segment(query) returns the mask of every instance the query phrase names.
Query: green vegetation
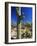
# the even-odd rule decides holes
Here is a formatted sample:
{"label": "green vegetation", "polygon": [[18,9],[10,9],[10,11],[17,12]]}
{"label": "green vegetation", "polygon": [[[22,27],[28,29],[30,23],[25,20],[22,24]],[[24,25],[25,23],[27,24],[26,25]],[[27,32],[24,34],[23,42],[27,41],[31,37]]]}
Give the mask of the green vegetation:
{"label": "green vegetation", "polygon": [[26,23],[25,27],[26,26],[25,30],[26,28],[26,31],[22,34],[22,38],[32,38],[32,31],[30,31],[31,25],[32,24]]}

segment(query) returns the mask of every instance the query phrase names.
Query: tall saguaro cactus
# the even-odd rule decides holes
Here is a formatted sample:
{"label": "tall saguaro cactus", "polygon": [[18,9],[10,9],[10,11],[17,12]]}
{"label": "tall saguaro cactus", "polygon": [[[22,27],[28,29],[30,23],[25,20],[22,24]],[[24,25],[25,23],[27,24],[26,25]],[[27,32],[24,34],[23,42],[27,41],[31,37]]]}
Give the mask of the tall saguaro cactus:
{"label": "tall saguaro cactus", "polygon": [[21,38],[21,22],[22,18],[21,13],[21,7],[17,8],[16,9],[18,20],[17,19],[18,23],[17,22],[18,26],[18,33],[17,31],[18,35],[17,33],[18,36],[17,36],[20,40]]}

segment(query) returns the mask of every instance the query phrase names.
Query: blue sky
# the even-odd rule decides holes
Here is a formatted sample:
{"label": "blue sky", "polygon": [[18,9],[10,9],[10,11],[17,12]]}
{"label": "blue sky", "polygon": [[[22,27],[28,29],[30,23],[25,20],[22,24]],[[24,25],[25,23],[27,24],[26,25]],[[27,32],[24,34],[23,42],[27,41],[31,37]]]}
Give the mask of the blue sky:
{"label": "blue sky", "polygon": [[16,10],[16,7],[11,7],[11,23],[16,24],[17,22]]}
{"label": "blue sky", "polygon": [[[32,22],[32,8],[30,7],[21,7],[21,14],[24,15],[23,20],[22,18],[23,23],[30,22]],[[15,25],[17,22],[17,18],[18,20],[16,13],[16,7],[11,7],[11,23],[13,23]]]}

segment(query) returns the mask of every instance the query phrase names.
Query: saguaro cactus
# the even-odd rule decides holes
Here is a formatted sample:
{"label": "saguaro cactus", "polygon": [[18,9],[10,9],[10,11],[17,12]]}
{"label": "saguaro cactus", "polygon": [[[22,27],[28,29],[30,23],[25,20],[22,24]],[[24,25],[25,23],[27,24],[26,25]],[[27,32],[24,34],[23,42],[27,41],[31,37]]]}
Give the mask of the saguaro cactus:
{"label": "saguaro cactus", "polygon": [[21,7],[17,8],[16,9],[18,20],[17,25],[18,23],[18,33],[17,31],[18,35],[17,33],[18,36],[17,37],[21,39],[21,22],[22,18],[21,13]]}

